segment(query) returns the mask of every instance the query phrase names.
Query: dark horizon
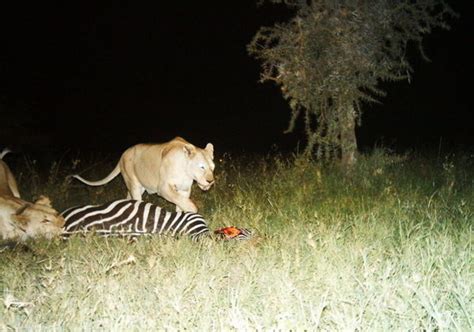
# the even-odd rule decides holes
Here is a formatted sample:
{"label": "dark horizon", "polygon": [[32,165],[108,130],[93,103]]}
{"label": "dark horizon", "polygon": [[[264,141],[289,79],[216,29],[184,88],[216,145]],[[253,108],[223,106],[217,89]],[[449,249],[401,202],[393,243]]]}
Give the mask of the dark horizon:
{"label": "dark horizon", "polygon": [[[201,147],[212,141],[218,154],[229,150],[267,153],[274,145],[287,152],[305,144],[303,132],[284,134],[289,118],[289,108],[275,85],[258,83],[260,63],[247,54],[246,46],[261,25],[269,25],[284,18],[288,13],[268,5],[258,9],[253,1],[243,1],[238,3],[196,4],[187,6],[154,4],[144,8],[139,5],[102,7],[99,3],[75,8],[73,4],[63,4],[61,8],[37,4],[33,7],[4,9],[6,27],[1,34],[5,50],[0,58],[2,117],[9,127],[21,126],[25,128],[20,138],[3,128],[1,147],[21,140],[21,149],[29,151],[46,147],[119,152],[131,145],[143,142],[163,142],[178,135]],[[379,105],[366,105],[361,127],[357,131],[360,148],[364,149],[378,144],[400,149],[422,147],[435,148],[439,145],[472,148],[474,141],[474,118],[469,93],[473,54],[468,45],[472,45],[473,32],[466,1],[453,3],[453,7],[461,16],[450,21],[452,29],[448,31],[436,30],[425,40],[426,52],[433,62],[424,62],[419,56],[410,59],[415,69],[412,81],[384,84],[387,95]]]}

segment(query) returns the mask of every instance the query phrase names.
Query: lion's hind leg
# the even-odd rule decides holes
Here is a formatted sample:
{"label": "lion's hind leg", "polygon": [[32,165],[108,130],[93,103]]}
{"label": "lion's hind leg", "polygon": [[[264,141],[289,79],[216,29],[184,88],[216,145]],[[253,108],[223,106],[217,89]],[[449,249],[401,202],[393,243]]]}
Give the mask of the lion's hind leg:
{"label": "lion's hind leg", "polygon": [[122,174],[128,191],[127,195],[127,199],[132,199],[140,201],[142,200],[142,196],[145,191],[145,188],[141,185],[136,177],[132,177],[128,176],[123,173]]}
{"label": "lion's hind leg", "polygon": [[135,175],[132,161],[128,155],[127,150],[122,156],[119,162],[120,170],[128,191],[127,195],[127,199],[132,199],[140,201],[142,200],[142,196],[145,191],[145,189],[141,184],[137,177]]}
{"label": "lion's hind leg", "polygon": [[127,199],[131,199],[140,201],[142,200],[142,196],[146,189],[139,185],[133,185],[129,186],[127,185],[128,192],[127,193]]}

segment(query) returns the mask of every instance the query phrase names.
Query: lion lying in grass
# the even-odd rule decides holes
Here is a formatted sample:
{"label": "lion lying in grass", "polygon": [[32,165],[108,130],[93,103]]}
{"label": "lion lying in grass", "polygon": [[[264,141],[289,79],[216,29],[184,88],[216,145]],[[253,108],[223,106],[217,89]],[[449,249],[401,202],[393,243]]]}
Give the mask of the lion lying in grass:
{"label": "lion lying in grass", "polygon": [[65,222],[63,217],[54,209],[52,208],[50,200],[46,197],[42,196],[33,203],[27,202],[21,199],[12,196],[0,195],[0,239],[7,240],[14,240],[22,242],[30,238],[44,237],[49,239],[62,233],[63,227]]}
{"label": "lion lying in grass", "polygon": [[33,203],[31,203],[21,199],[15,178],[9,167],[1,159],[11,150],[5,149],[0,153],[0,240],[7,240],[24,241],[30,238],[44,237],[49,238],[61,234],[64,224],[64,219],[56,210],[52,208],[50,200],[46,197],[42,196]]}

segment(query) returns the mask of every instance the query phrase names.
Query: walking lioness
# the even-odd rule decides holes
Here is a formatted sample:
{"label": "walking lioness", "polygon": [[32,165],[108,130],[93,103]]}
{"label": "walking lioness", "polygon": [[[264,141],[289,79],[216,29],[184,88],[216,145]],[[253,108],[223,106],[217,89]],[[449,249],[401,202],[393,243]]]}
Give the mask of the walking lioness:
{"label": "walking lioness", "polygon": [[114,170],[104,179],[93,182],[84,179],[78,175],[73,176],[84,183],[93,186],[104,185],[121,173],[128,190],[127,198],[140,200],[145,190],[149,193],[156,193],[176,205],[176,211],[197,212],[197,207],[190,198],[192,184],[194,180],[202,190],[209,190],[214,182],[213,171],[215,167],[213,160],[213,145],[209,142],[204,149],[196,147],[179,136],[166,143],[158,144],[139,144],[131,147],[124,152]]}

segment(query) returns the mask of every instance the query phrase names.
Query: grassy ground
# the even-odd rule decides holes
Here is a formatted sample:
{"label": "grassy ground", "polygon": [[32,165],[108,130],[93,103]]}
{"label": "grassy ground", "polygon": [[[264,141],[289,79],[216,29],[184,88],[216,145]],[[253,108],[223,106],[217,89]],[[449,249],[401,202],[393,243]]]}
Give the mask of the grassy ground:
{"label": "grassy ground", "polygon": [[[205,194],[194,188],[193,196],[212,228],[230,225],[251,228],[256,234],[251,240],[243,242],[219,242],[205,241],[196,244],[186,239],[177,240],[148,237],[131,243],[125,239],[73,238],[68,241],[35,241],[26,246],[0,250],[0,330],[128,330],[285,330],[455,330],[466,331],[474,329],[474,302],[473,291],[474,159],[472,155],[433,159],[410,155],[396,156],[377,150],[371,154],[360,158],[358,165],[349,176],[336,167],[307,161],[300,158],[269,157],[244,161],[225,156],[217,162],[217,186]],[[26,199],[42,193],[50,195],[59,211],[73,205],[101,202],[124,197],[125,189],[120,178],[102,188],[90,188],[63,179],[66,174],[88,169],[82,174],[92,179],[102,178],[114,165],[88,161],[55,163],[42,175],[34,161],[30,160],[14,171]],[[147,199],[171,208],[168,204],[152,195]]]}

